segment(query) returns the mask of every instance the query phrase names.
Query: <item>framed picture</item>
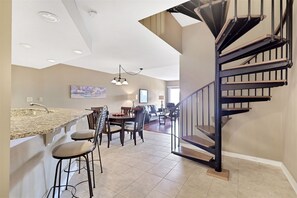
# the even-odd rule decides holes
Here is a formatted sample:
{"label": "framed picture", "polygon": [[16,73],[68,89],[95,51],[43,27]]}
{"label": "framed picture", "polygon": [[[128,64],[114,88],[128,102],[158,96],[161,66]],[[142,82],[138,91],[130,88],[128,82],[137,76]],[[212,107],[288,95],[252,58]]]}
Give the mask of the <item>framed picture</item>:
{"label": "framed picture", "polygon": [[148,103],[148,90],[144,89],[139,89],[139,103]]}
{"label": "framed picture", "polygon": [[82,86],[72,85],[70,86],[71,94],[71,98],[106,98],[106,88],[102,87],[88,86]]}

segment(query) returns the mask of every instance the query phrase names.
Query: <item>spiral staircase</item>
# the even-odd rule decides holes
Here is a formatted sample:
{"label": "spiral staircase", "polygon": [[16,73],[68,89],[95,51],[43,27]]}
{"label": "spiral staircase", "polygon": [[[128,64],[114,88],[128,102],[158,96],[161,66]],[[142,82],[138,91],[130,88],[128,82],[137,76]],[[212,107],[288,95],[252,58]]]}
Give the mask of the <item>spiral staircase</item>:
{"label": "spiral staircase", "polygon": [[[288,81],[288,69],[293,66],[292,59],[292,10],[293,0],[265,0],[254,1],[248,0],[244,1],[214,0],[192,0],[168,10],[170,12],[178,12],[204,22],[210,30],[215,38],[215,80],[212,82],[200,88],[177,104],[171,114],[177,118],[172,120],[172,129],[171,148],[173,153],[209,166],[208,174],[213,174],[223,178],[228,178],[228,171],[222,169],[222,128],[224,124],[230,120],[233,115],[242,113],[246,113],[252,110],[250,103],[267,101],[271,100],[271,88],[287,85]],[[266,21],[270,27],[265,35],[261,35],[256,39],[240,45],[234,48],[232,44],[239,42],[243,35],[247,34],[257,26]],[[238,10],[243,7],[246,8],[246,16],[238,16]],[[228,11],[233,11],[234,17],[227,20]],[[258,10],[252,10],[255,6]],[[264,14],[264,10],[270,11]],[[252,4],[257,2],[257,6]]]}

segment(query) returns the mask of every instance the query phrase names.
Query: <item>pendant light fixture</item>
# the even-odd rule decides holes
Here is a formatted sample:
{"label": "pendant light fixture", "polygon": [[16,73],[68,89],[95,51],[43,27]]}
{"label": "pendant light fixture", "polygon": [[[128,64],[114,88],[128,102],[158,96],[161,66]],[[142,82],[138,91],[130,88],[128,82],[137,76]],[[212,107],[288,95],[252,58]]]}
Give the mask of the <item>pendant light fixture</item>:
{"label": "pendant light fixture", "polygon": [[137,73],[127,72],[120,64],[119,67],[119,73],[118,77],[114,77],[112,81],[110,82],[118,86],[124,85],[128,85],[128,82],[126,78],[122,78],[121,75],[121,70],[122,70],[126,73],[130,75],[136,75],[140,73],[143,69],[144,68],[140,68],[138,72]]}

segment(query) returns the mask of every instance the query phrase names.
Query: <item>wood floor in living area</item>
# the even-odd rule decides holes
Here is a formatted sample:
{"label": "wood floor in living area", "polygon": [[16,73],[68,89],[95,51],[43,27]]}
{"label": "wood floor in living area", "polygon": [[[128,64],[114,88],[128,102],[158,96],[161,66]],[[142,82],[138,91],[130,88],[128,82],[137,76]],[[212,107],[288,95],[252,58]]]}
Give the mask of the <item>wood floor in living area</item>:
{"label": "wood floor in living area", "polygon": [[171,132],[171,123],[170,119],[166,119],[165,124],[159,124],[159,121],[157,120],[150,122],[146,124],[145,123],[144,129],[147,131],[157,132],[161,133],[170,134]]}

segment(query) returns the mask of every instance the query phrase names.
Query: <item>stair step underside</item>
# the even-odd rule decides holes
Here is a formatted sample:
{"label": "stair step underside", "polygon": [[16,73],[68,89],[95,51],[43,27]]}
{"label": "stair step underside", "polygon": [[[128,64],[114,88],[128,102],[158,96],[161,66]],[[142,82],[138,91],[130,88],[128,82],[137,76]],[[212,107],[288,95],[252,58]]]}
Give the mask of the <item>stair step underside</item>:
{"label": "stair step underside", "polygon": [[256,102],[267,101],[271,100],[271,96],[222,96],[222,100],[221,98],[222,103],[234,103],[251,102]]}
{"label": "stair step underside", "polygon": [[222,116],[226,116],[231,115],[242,113],[248,112],[251,108],[223,108],[222,111]]}
{"label": "stair step underside", "polygon": [[289,59],[284,58],[283,59],[279,59],[268,61],[258,63],[242,65],[225,69],[220,72],[220,77],[226,77],[238,75],[248,74],[260,72],[270,71],[283,69],[288,68],[290,64],[288,60]]}
{"label": "stair step underside", "polygon": [[211,3],[207,3],[199,7],[198,7],[194,10],[199,17],[204,21],[216,39],[217,36],[220,32],[226,20],[229,6],[230,1],[221,1],[217,0],[219,1],[212,1]]}
{"label": "stair step underside", "polygon": [[283,86],[287,84],[287,81],[285,80],[276,80],[272,81],[257,81],[239,82],[228,82],[221,85],[221,89],[222,91],[231,90],[251,89],[262,88],[269,88],[274,87]]}
{"label": "stair step underside", "polygon": [[204,134],[208,136],[209,138],[214,139],[215,134],[215,130],[214,126],[202,125],[198,125],[197,128],[199,130]]}
{"label": "stair step underside", "polygon": [[222,50],[229,46],[231,44],[249,31],[257,25],[262,20],[264,16],[258,15],[254,15],[256,16],[241,16],[236,18],[230,19],[226,22],[216,39],[216,43],[217,47],[218,50]]}
{"label": "stair step underside", "polygon": [[268,50],[283,46],[286,42],[286,39],[281,39],[279,36],[267,34],[267,35],[261,37],[253,41],[240,46],[233,49],[229,51],[227,51],[221,54],[218,60],[219,65],[220,64],[224,64],[233,61],[237,60],[253,55],[257,54],[261,52],[264,52]]}
{"label": "stair step underside", "polygon": [[195,13],[194,9],[197,8],[198,5],[192,1],[187,1],[189,2],[186,2],[182,4],[167,10],[167,11],[172,12],[176,12],[181,13],[192,18],[196,19],[201,21],[200,17]]}
{"label": "stair step underside", "polygon": [[181,146],[172,151],[172,153],[185,157],[187,157],[189,159],[195,160],[199,161],[203,163],[203,162],[207,164],[208,163],[212,160],[213,160],[213,157],[204,153],[194,150],[190,149],[186,147]]}

